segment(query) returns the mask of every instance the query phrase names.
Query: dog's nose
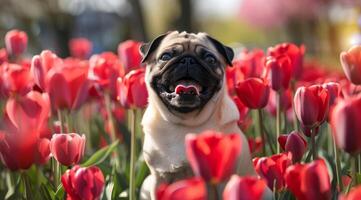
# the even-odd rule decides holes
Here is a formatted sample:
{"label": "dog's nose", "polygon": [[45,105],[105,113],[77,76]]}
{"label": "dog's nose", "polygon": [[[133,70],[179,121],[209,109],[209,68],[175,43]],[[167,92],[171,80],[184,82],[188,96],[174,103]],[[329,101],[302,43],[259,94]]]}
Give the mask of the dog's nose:
{"label": "dog's nose", "polygon": [[195,58],[194,58],[190,56],[185,56],[187,57],[183,57],[180,61],[180,63],[185,64],[189,64],[187,65],[193,64],[197,63],[196,62]]}

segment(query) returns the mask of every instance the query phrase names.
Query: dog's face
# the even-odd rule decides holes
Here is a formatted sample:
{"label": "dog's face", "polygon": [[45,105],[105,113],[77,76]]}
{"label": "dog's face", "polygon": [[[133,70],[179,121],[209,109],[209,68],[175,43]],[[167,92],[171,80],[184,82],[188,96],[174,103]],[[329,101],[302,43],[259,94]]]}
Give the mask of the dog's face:
{"label": "dog's face", "polygon": [[175,31],[160,36],[150,43],[145,44],[140,48],[143,55],[143,60],[147,65],[147,76],[151,89],[155,92],[165,105],[171,112],[175,111],[181,113],[187,113],[202,109],[207,103],[222,87],[224,74],[224,69],[226,65],[230,65],[233,58],[233,52],[231,48],[225,46],[216,40],[203,33],[194,34],[183,32],[180,33]]}

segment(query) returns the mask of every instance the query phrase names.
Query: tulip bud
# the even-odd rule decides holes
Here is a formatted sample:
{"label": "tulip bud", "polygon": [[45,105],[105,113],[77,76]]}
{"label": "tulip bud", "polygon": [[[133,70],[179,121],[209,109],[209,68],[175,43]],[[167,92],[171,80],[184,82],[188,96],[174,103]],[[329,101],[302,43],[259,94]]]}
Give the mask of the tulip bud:
{"label": "tulip bud", "polygon": [[284,181],[284,174],[288,166],[292,165],[292,155],[287,153],[280,153],[282,154],[273,155],[269,157],[255,158],[253,159],[253,163],[258,174],[259,175],[267,181],[267,183],[268,187],[272,190],[274,189],[279,190],[283,188],[285,184]]}
{"label": "tulip bud", "polygon": [[287,152],[291,152],[292,154],[292,159],[294,163],[297,162],[299,162],[302,158],[306,150],[307,144],[307,143],[303,137],[296,131],[292,131],[291,133],[287,135],[283,135],[279,136],[278,141],[280,144],[281,148]]}
{"label": "tulip bud", "polygon": [[28,39],[27,35],[25,32],[14,29],[6,33],[5,38],[5,45],[7,50],[9,54],[16,56],[20,55],[25,51],[27,47]]}
{"label": "tulip bud", "polygon": [[65,190],[67,194],[67,200],[99,200],[103,190],[105,181],[104,176],[102,172],[98,167],[94,166],[86,168],[83,168],[77,165],[70,169],[65,172],[61,177],[61,181]]}
{"label": "tulip bud", "polygon": [[243,104],[252,109],[258,109],[262,108],[266,106],[269,98],[270,90],[269,86],[261,79],[259,78],[250,78],[238,83],[236,86],[236,91],[237,95]]}
{"label": "tulip bud", "polygon": [[194,178],[178,181],[169,185],[163,184],[162,184],[157,188],[156,192],[157,200],[205,200],[207,199],[206,186],[206,185],[202,179],[195,177]]}
{"label": "tulip bud", "polygon": [[147,106],[148,100],[148,94],[145,82],[145,69],[143,68],[138,68],[140,69],[133,70],[131,71],[122,78],[118,78],[117,83],[117,90],[118,94],[117,98],[120,102],[121,105],[126,108],[143,108]]}
{"label": "tulip bud", "polygon": [[141,43],[137,41],[128,40],[123,42],[118,45],[118,55],[121,62],[124,67],[126,72],[128,72],[134,69],[141,67],[141,63],[142,57],[140,53],[140,49]]}
{"label": "tulip bud", "polygon": [[50,144],[50,148],[51,152],[57,161],[63,165],[68,166],[76,164],[81,160],[84,154],[85,146],[85,135],[81,136],[75,133],[68,133],[64,134],[54,134],[52,137]]}
{"label": "tulip bud", "polygon": [[346,52],[342,52],[340,55],[340,59],[342,67],[347,78],[350,81],[354,84],[359,85],[361,84],[361,46],[353,46]]}
{"label": "tulip bud", "polygon": [[266,71],[265,75],[269,82],[272,89],[276,91],[284,90],[288,88],[289,86],[292,71],[291,70],[291,63],[289,57],[285,55],[280,55],[282,56],[273,57],[271,56],[267,57],[267,60],[265,65],[266,67]]}
{"label": "tulip bud", "polygon": [[327,90],[320,85],[313,85],[309,87],[302,87],[298,88],[295,94],[294,99],[294,107],[297,118],[301,122],[304,127],[309,128],[314,128],[320,125],[325,119],[328,112],[329,106],[329,94]]}
{"label": "tulip bud", "polygon": [[92,42],[90,41],[86,38],[74,38],[69,41],[69,48],[71,56],[75,58],[82,59],[87,59],[90,54],[91,54],[92,48]]}
{"label": "tulip bud", "polygon": [[236,166],[236,162],[241,152],[241,138],[239,134],[224,134],[212,131],[206,131],[198,135],[192,134],[187,134],[185,139],[186,149],[186,154],[194,173],[198,176],[201,176],[205,181],[210,182],[214,184],[225,180],[229,178],[234,171]]}
{"label": "tulip bud", "polygon": [[264,180],[256,178],[257,177],[240,177],[234,174],[228,182],[223,192],[223,199],[226,200],[261,200],[264,192],[266,188],[266,183]]}
{"label": "tulip bud", "polygon": [[333,129],[333,133],[337,143],[338,147],[351,154],[357,154],[361,152],[361,125],[360,121],[361,117],[361,96],[356,96],[358,97],[353,97],[345,100],[341,100],[337,102],[337,103],[331,111],[330,116],[331,125]]}
{"label": "tulip bud", "polygon": [[328,172],[327,166],[323,160],[317,160],[307,164],[298,164],[290,166],[286,171],[285,176],[285,180],[288,189],[290,189],[297,199],[310,200],[318,199],[322,200],[326,200],[331,199],[331,191],[330,178]]}

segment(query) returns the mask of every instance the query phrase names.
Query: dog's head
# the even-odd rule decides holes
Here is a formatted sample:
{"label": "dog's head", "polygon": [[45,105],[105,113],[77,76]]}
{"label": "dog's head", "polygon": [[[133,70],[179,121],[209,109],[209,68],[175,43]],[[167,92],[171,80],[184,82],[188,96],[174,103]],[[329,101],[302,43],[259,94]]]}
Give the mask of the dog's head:
{"label": "dog's head", "polygon": [[191,33],[173,31],[160,36],[152,41],[141,46],[141,51],[143,55],[143,62],[147,64],[146,80],[149,85],[150,89],[154,91],[169,111],[173,113],[189,113],[195,111],[200,111],[221,88],[224,83],[224,79],[225,67],[231,64],[234,54],[232,49],[224,45],[218,41],[204,33],[195,34]]}

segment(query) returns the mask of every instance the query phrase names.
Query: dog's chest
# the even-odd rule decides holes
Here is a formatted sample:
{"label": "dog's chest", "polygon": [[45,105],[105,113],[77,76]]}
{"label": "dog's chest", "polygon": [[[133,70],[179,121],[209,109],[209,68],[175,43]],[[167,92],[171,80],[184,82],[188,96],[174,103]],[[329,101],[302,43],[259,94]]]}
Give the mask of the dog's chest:
{"label": "dog's chest", "polygon": [[144,145],[143,147],[145,160],[147,161],[148,165],[156,171],[167,172],[172,172],[176,171],[180,168],[184,167],[188,162],[186,157],[185,148],[185,137],[187,133],[198,133],[203,130],[212,129],[208,126],[204,126],[195,128],[191,128],[179,126],[168,127],[165,123],[164,126],[159,126],[148,129],[145,126],[144,133],[145,131]]}

